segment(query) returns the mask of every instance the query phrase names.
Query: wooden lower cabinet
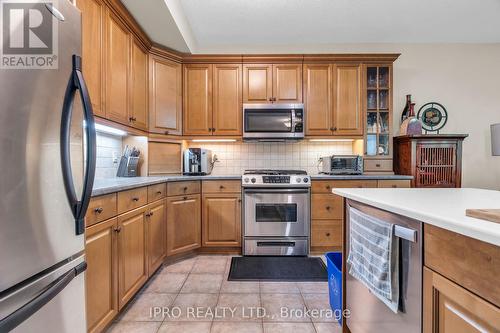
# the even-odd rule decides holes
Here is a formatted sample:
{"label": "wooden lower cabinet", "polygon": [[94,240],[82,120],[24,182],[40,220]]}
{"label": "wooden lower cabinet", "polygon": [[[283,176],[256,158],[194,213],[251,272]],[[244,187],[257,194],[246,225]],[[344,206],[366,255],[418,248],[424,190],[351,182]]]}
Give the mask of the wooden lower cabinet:
{"label": "wooden lower cabinet", "polygon": [[449,333],[500,332],[500,308],[497,307],[426,267],[424,267],[423,292],[423,333]]}
{"label": "wooden lower cabinet", "polygon": [[163,199],[148,205],[148,208],[146,214],[147,232],[148,266],[148,277],[152,276],[156,270],[160,267],[166,255],[166,201]]}
{"label": "wooden lower cabinet", "polygon": [[110,323],[118,312],[118,300],[116,296],[118,283],[117,278],[117,219],[113,218],[89,227],[86,229],[85,252],[87,267],[85,274],[86,292],[86,308],[87,326],[88,332],[100,332]]}
{"label": "wooden lower cabinet", "polygon": [[314,248],[323,247],[327,247],[330,249],[336,249],[340,250],[342,246],[342,220],[314,220],[313,218],[311,225],[311,243]]}
{"label": "wooden lower cabinet", "polygon": [[203,194],[202,237],[202,245],[210,247],[217,246],[225,246],[232,247],[241,246],[241,194],[232,193],[220,194]]}
{"label": "wooden lower cabinet", "polygon": [[141,287],[148,278],[147,264],[146,239],[146,218],[145,214],[147,207],[145,206],[122,215],[118,217],[118,301],[120,309],[128,302]]}
{"label": "wooden lower cabinet", "polygon": [[167,256],[169,256],[185,252],[201,247],[201,203],[200,194],[194,194],[190,195],[167,197]]}

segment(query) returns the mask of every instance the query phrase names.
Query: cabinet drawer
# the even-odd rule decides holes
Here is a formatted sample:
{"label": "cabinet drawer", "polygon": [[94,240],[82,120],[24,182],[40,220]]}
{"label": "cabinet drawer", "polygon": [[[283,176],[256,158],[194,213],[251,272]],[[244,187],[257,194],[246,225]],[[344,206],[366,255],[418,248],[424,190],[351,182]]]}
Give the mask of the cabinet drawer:
{"label": "cabinet drawer", "polygon": [[343,219],[343,198],[339,196],[331,194],[312,194],[311,199],[312,204],[311,215],[312,219]]}
{"label": "cabinet drawer", "polygon": [[410,180],[378,180],[378,188],[409,188],[410,186]]}
{"label": "cabinet drawer", "polygon": [[150,203],[163,198],[166,197],[166,183],[161,183],[163,184],[159,184],[148,186],[148,203]]}
{"label": "cabinet drawer", "polygon": [[314,247],[324,246],[333,247],[340,247],[342,244],[342,220],[312,220],[311,237],[311,246]]}
{"label": "cabinet drawer", "polygon": [[118,192],[118,214],[120,214],[131,210],[147,204],[147,191],[148,191],[147,187],[143,187],[120,192]]}
{"label": "cabinet drawer", "polygon": [[237,180],[225,180],[221,181],[203,181],[202,185],[203,193],[237,193],[241,192],[241,181]]}
{"label": "cabinet drawer", "polygon": [[189,194],[193,194],[200,193],[200,181],[183,181],[181,182],[172,182],[167,184],[167,196],[172,196]]}
{"label": "cabinet drawer", "polygon": [[393,170],[393,160],[391,159],[365,159],[364,162],[364,171],[367,172],[392,172]]}
{"label": "cabinet drawer", "polygon": [[332,188],[377,188],[377,180],[338,180],[318,181],[316,180],[312,182],[312,193],[328,193],[332,194]]}
{"label": "cabinet drawer", "polygon": [[85,224],[87,227],[110,218],[117,215],[117,198],[116,193],[111,193],[113,194],[109,194],[91,198],[87,211],[85,219]]}

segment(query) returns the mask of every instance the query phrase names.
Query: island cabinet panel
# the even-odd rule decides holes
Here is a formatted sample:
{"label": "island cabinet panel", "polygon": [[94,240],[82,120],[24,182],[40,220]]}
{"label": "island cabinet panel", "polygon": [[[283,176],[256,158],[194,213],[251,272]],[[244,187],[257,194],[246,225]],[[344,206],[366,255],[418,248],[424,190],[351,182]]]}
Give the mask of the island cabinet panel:
{"label": "island cabinet panel", "polygon": [[237,193],[228,193],[222,194],[215,193],[211,194],[204,194],[203,197],[202,236],[203,246],[213,247],[214,246],[241,246],[241,194]]}
{"label": "island cabinet panel", "polygon": [[423,333],[461,333],[484,332],[500,332],[500,308],[495,306],[448,279],[433,271],[424,267],[423,278]]}
{"label": "island cabinet panel", "polygon": [[213,66],[210,64],[186,64],[184,67],[184,100],[183,104],[184,110],[184,135],[210,135],[212,131],[212,76]]}
{"label": "island cabinet panel", "polygon": [[156,270],[160,267],[166,255],[166,202],[164,199],[155,202],[148,205],[146,213],[147,233],[148,264],[148,277],[152,276]]}
{"label": "island cabinet panel", "polygon": [[213,66],[213,108],[212,131],[213,135],[241,135],[242,133],[242,66],[238,64],[217,64]]}
{"label": "island cabinet panel", "polygon": [[148,130],[148,93],[148,55],[140,43],[135,38],[131,37],[131,64],[130,87],[130,96],[131,100],[130,102],[129,117],[128,116],[129,126],[143,130]]}
{"label": "island cabinet panel", "polygon": [[182,135],[182,65],[156,56],[150,56],[150,85],[149,89],[150,97],[150,109],[149,128],[150,132],[168,135]]}
{"label": "island cabinet panel", "polygon": [[131,40],[127,29],[118,16],[116,16],[110,9],[106,9],[106,25],[105,44],[106,58],[105,71],[105,88],[106,96],[105,100],[106,110],[106,118],[129,126],[129,95],[128,91],[129,85],[130,45]]}
{"label": "island cabinet panel", "polygon": [[102,117],[105,117],[104,100],[103,95],[104,91],[103,87],[104,61],[104,43],[103,39],[104,33],[104,26],[105,4],[100,0],[79,0],[75,3],[82,13],[82,69],[91,100],[94,115]]}
{"label": "island cabinet panel", "polygon": [[117,265],[117,219],[113,218],[90,227],[86,229],[85,242],[85,259],[87,263],[87,269],[85,272],[86,294],[86,306],[87,328],[88,332],[100,332],[111,322],[118,312],[118,307],[117,288],[118,284]]}
{"label": "island cabinet panel", "polygon": [[363,135],[363,125],[361,91],[361,66],[359,65],[335,65],[333,69],[334,88],[333,117],[333,131],[334,135],[359,136]]}
{"label": "island cabinet panel", "polygon": [[145,213],[147,208],[145,206],[132,211],[118,217],[118,282],[118,301],[120,309],[127,303],[142,286],[148,277],[146,235],[147,226]]}
{"label": "island cabinet panel", "polygon": [[201,247],[201,203],[200,194],[177,196],[167,198],[167,255],[169,256],[189,251]]}
{"label": "island cabinet panel", "polygon": [[275,64],[273,67],[273,102],[280,103],[302,103],[302,64]]}
{"label": "island cabinet panel", "polygon": [[304,104],[307,111],[306,124],[306,135],[331,135],[333,131],[332,120],[332,93],[333,93],[331,76],[332,70],[332,65],[326,64],[304,64]]}
{"label": "island cabinet panel", "polygon": [[272,102],[272,91],[273,87],[272,80],[272,65],[268,64],[249,64],[243,66],[243,99],[244,103],[267,103]]}

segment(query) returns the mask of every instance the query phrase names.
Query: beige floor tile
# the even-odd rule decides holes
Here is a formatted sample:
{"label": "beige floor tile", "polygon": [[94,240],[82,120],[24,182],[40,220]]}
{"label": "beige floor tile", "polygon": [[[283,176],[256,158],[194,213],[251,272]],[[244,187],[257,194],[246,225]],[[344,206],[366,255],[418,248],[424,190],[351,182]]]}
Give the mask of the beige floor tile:
{"label": "beige floor tile", "polygon": [[220,294],[218,299],[217,308],[222,315],[214,319],[216,321],[259,321],[263,320],[259,316],[260,298],[259,294],[231,294]]}
{"label": "beige floor tile", "polygon": [[334,317],[334,313],[331,309],[329,302],[328,294],[303,294],[304,301],[308,310],[316,310],[317,314],[312,314],[311,318],[313,322],[338,322]]}
{"label": "beige floor tile", "polygon": [[157,332],[158,328],[161,324],[160,322],[116,322],[105,332],[110,333],[153,333]]}
{"label": "beige floor tile", "polygon": [[195,263],[191,272],[192,273],[201,273],[222,274],[225,272],[227,263],[229,258],[225,256],[212,256],[210,257],[199,257]]}
{"label": "beige floor tile", "polygon": [[294,282],[265,282],[261,281],[260,284],[260,291],[262,294],[277,293],[292,294],[296,293],[300,293],[300,291],[296,283]]}
{"label": "beige floor tile", "polygon": [[342,330],[341,326],[337,323],[313,323],[317,333],[342,333]]}
{"label": "beige floor tile", "polygon": [[188,277],[183,286],[180,293],[219,293],[223,278],[223,274],[195,274],[191,273]]}
{"label": "beige floor tile", "polygon": [[314,327],[312,323],[272,323],[265,322],[263,325],[264,333],[315,333]]}
{"label": "beige floor tile", "polygon": [[211,328],[212,322],[190,322],[188,321],[184,322],[179,322],[169,321],[163,323],[157,333],[209,333]]}
{"label": "beige floor tile", "polygon": [[263,331],[262,327],[262,323],[258,322],[218,322],[214,321],[211,329],[211,333],[262,333]]}
{"label": "beige floor tile", "polygon": [[222,283],[221,291],[219,292],[224,293],[259,293],[260,288],[259,287],[259,282],[245,281],[239,282],[241,281],[227,281],[225,278]]}
{"label": "beige floor tile", "polygon": [[218,298],[218,294],[179,294],[175,300],[171,307],[173,316],[166,317],[164,321],[212,321],[213,317],[214,309],[217,303]]}
{"label": "beige floor tile", "polygon": [[163,321],[164,318],[160,315],[157,316],[153,315],[153,307],[166,307],[170,306],[175,298],[175,294],[155,293],[142,293],[144,294],[139,294],[133,302],[129,304],[123,314],[119,319],[123,321]]}
{"label": "beige floor tile", "polygon": [[153,277],[144,290],[145,293],[178,293],[183,285],[188,275],[187,273],[161,273]]}
{"label": "beige floor tile", "polygon": [[170,264],[165,266],[161,272],[162,273],[166,272],[175,273],[190,273],[196,261],[196,258],[188,258],[190,259],[185,259],[181,261]]}
{"label": "beige floor tile", "polygon": [[297,284],[299,288],[301,293],[305,294],[310,293],[325,293],[327,294],[329,292],[328,287],[328,282],[298,282]]}
{"label": "beige floor tile", "polygon": [[261,294],[261,303],[266,312],[266,317],[262,320],[265,322],[311,322],[310,318],[305,313],[305,306],[301,294]]}

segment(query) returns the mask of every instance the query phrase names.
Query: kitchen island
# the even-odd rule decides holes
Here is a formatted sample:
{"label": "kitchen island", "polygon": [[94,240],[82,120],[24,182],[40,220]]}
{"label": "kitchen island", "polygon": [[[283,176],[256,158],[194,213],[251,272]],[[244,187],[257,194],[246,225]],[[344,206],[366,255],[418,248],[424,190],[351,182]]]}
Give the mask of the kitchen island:
{"label": "kitchen island", "polygon": [[[393,313],[378,300],[371,302],[379,308],[368,310],[379,313],[378,319],[384,316],[388,318],[370,323],[370,332],[390,332],[389,321],[405,323],[407,332],[419,331],[428,332],[500,332],[500,283],[498,279],[500,275],[500,224],[465,216],[466,209],[500,209],[500,192],[496,191],[466,188],[460,189],[379,189],[344,189],[336,188],[331,192],[345,198],[344,239],[343,251],[346,257],[350,251],[350,213],[353,209],[360,211],[368,216],[396,225],[417,226],[414,238],[399,234],[394,230],[394,236],[400,240],[400,259],[406,245],[411,244],[411,254],[405,258],[409,261],[399,261],[401,270],[405,270],[405,265],[418,274],[410,275],[407,279],[412,285],[407,291],[403,289],[403,297],[417,299],[422,303],[421,311],[416,310],[411,313],[404,313],[400,308],[397,314]],[[353,333],[362,332],[367,320],[373,320],[354,311],[359,309],[353,300],[353,293],[371,298],[369,291],[360,290],[358,281],[346,272],[350,269],[344,257],[343,277],[344,285],[344,305],[352,311],[352,317],[343,321]],[[365,305],[371,300],[365,299]]]}

